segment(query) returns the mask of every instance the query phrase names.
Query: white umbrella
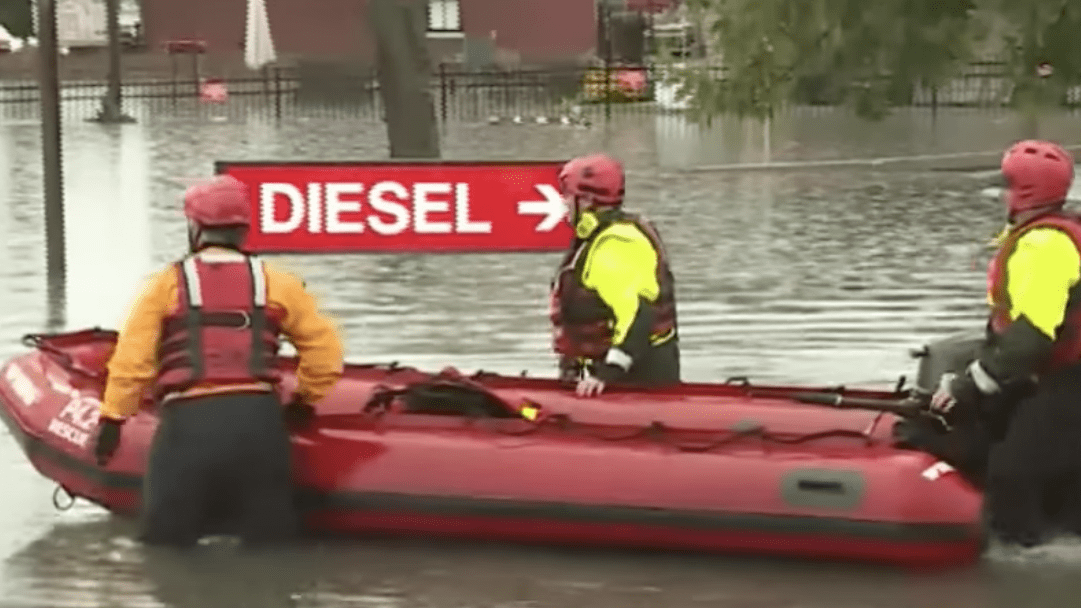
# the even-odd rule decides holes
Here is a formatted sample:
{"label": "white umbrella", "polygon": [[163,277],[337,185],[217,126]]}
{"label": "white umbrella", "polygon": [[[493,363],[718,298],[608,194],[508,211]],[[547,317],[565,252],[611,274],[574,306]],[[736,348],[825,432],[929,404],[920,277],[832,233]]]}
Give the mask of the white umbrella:
{"label": "white umbrella", "polygon": [[276,60],[276,56],[269,23],[265,0],[248,0],[247,5],[246,39],[245,44],[245,61],[249,69],[256,70]]}

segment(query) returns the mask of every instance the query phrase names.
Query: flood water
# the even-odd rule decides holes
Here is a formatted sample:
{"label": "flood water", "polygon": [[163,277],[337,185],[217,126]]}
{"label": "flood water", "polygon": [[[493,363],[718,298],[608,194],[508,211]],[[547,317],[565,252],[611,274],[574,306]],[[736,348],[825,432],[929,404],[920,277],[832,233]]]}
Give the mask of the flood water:
{"label": "flood water", "polygon": [[[536,125],[450,124],[443,139],[444,157],[454,159],[559,159],[600,148],[616,151],[629,165],[628,204],[653,218],[668,243],[678,284],[685,376],[695,381],[748,375],[752,380],[887,386],[915,369],[906,351],[936,337],[979,327],[984,313],[982,269],[989,252],[983,245],[1004,221],[996,202],[978,196],[986,181],[966,171],[934,171],[946,162],[931,158],[899,168],[818,168],[778,171],[690,171],[697,166],[762,161],[761,127],[723,122],[706,131],[675,117],[637,114],[583,129]],[[1080,592],[1081,541],[1066,539],[1024,553],[997,547],[975,568],[931,575],[852,566],[679,554],[583,551],[398,541],[316,544],[267,555],[240,554],[226,544],[214,544],[183,556],[148,551],[132,541],[133,527],[85,504],[60,513],[51,504],[52,485],[32,470],[12,440],[0,441],[0,607],[156,606],[206,608],[291,606],[612,608],[709,606],[730,608],[1055,607],[1072,604]],[[214,160],[385,159],[385,135],[381,122],[286,118],[281,124],[239,111],[202,112],[185,115],[138,114],[139,124],[108,128],[72,120],[65,127],[68,278],[63,327],[116,326],[142,278],[182,253],[185,243],[178,196],[189,179],[210,175]],[[551,374],[545,291],[557,254],[285,256],[279,262],[301,274],[345,330],[350,360]],[[769,149],[775,161],[938,155],[964,165],[960,152],[989,152],[975,164],[993,163],[1019,130],[1011,116],[976,112],[903,112],[881,124],[864,124],[838,111],[805,111],[777,120]],[[35,120],[0,113],[0,358],[19,353],[21,334],[43,330],[51,314],[46,293],[39,130]],[[1044,127],[1067,143],[1081,140],[1076,119],[1050,118]]]}

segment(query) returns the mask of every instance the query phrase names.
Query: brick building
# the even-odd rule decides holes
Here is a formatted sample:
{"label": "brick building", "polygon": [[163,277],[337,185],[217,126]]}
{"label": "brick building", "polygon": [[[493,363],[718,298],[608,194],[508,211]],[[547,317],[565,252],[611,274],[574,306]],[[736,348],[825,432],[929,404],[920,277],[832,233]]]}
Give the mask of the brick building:
{"label": "brick building", "polygon": [[[597,46],[597,0],[429,0],[429,45],[433,62],[485,64],[498,63],[551,64],[582,60],[594,54]],[[374,47],[366,16],[366,0],[265,0],[276,50],[284,58],[371,63]],[[148,50],[159,50],[170,40],[193,38],[205,41],[209,55],[230,55],[243,52],[246,0],[142,0],[142,23]]]}

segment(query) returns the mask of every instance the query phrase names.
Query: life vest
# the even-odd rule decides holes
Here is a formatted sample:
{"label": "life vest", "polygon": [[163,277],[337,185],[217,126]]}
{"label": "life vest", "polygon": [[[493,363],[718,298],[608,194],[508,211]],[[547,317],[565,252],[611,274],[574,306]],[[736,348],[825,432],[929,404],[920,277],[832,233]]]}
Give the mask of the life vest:
{"label": "life vest", "polygon": [[663,244],[654,227],[641,216],[615,210],[607,215],[587,239],[577,239],[563,259],[552,283],[549,314],[553,329],[553,350],[562,355],[592,359],[603,359],[612,344],[614,315],[612,310],[595,291],[586,287],[582,279],[584,265],[590,250],[598,238],[612,223],[621,221],[633,223],[648,239],[657,253],[657,267],[656,272],[659,291],[657,300],[650,304],[654,309],[654,322],[650,332],[652,339],[658,340],[672,334],[676,327],[676,315],[674,281]]}
{"label": "life vest", "polygon": [[222,385],[261,382],[277,383],[279,375],[271,362],[279,347],[280,322],[284,312],[275,308],[268,311],[266,279],[262,262],[254,257],[214,259],[214,254],[191,255],[175,265],[178,279],[178,307],[164,320],[158,353],[159,373],[156,382],[158,396],[187,389],[197,384],[217,384]]}
{"label": "life vest", "polygon": [[[1011,230],[988,265],[988,296],[991,306],[991,312],[988,329],[994,337],[1002,334],[1011,323],[1011,304],[1008,292],[1008,272],[1007,263],[1022,236],[1031,230],[1039,228],[1056,228],[1068,236],[1081,253],[1081,216],[1058,211],[1039,216]],[[1071,292],[1063,322],[1057,332],[1049,361],[1039,373],[1054,371],[1081,360],[1081,307],[1076,298],[1079,287],[1075,287]]]}

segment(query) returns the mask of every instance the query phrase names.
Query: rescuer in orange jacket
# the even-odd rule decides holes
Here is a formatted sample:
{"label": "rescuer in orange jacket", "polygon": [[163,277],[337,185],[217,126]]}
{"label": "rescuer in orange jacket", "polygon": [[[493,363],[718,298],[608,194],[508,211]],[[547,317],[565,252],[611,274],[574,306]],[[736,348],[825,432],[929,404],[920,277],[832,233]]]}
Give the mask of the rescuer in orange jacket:
{"label": "rescuer in orange jacket", "polygon": [[[977,357],[961,375],[944,374],[931,406],[963,425],[973,420],[988,427],[1005,426],[1002,436],[994,438],[986,464],[985,493],[993,528],[1004,540],[1030,546],[1041,541],[1047,527],[1044,503],[1050,490],[1071,490],[1064,495],[1067,519],[1058,521],[1081,533],[1081,505],[1077,493],[1081,479],[1081,327],[1081,217],[1062,209],[1075,174],[1073,156],[1052,142],[1030,140],[1017,143],[1004,154],[1001,171],[1007,183],[1009,225],[988,268],[988,297],[991,307],[986,340]],[[995,408],[996,397],[1015,391],[1023,397],[1009,401],[1010,409]]]}
{"label": "rescuer in orange jacket", "polygon": [[568,380],[578,379],[577,393],[583,397],[600,394],[608,382],[622,382],[653,385],[680,382],[680,362],[674,280],[663,243],[651,223],[623,209],[625,175],[621,163],[606,155],[596,154],[573,159],[560,170],[559,182],[576,236],[553,281],[550,299],[550,318],[554,331],[554,349],[560,356],[561,375]]}
{"label": "rescuer in orange jacket", "polygon": [[290,340],[299,354],[298,390],[284,412],[299,422],[311,417],[314,404],[328,393],[343,373],[343,347],[334,324],[319,313],[316,303],[299,279],[246,254],[241,248],[252,219],[247,187],[232,177],[220,177],[187,189],[183,208],[188,221],[190,254],[157,274],[147,283],[119,334],[117,346],[110,360],[94,453],[103,467],[117,450],[124,421],[139,409],[145,390],[151,390],[161,418],[154,437],[144,483],[142,540],[149,544],[188,546],[216,525],[215,514],[228,513],[235,517],[243,541],[256,544],[283,540],[296,531],[289,436],[276,388],[279,378],[274,362],[280,333]]}

